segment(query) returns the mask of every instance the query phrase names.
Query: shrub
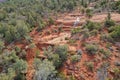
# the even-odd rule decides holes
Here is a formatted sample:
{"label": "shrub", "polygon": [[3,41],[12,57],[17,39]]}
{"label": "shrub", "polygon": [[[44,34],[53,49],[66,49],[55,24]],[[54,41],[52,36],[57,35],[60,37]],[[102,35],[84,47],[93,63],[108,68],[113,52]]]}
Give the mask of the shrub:
{"label": "shrub", "polygon": [[25,37],[28,33],[29,31],[28,26],[24,21],[20,20],[18,21],[17,22],[16,29],[18,34],[19,32],[20,37]]}
{"label": "shrub", "polygon": [[58,76],[60,79],[61,80],[66,80],[67,78],[64,73],[60,72],[58,75]]}
{"label": "shrub", "polygon": [[0,11],[0,21],[4,20],[7,16],[5,11]]}
{"label": "shrub", "polygon": [[40,50],[36,50],[36,57],[39,56],[40,52]]}
{"label": "shrub", "polygon": [[54,20],[50,17],[48,21],[49,22],[49,26],[50,25],[54,24]]}
{"label": "shrub", "polygon": [[47,46],[49,47],[43,49],[44,51],[44,55],[47,56],[47,57],[50,61],[52,58],[53,53],[54,55],[53,48],[51,46]]}
{"label": "shrub", "polygon": [[74,44],[76,41],[77,40],[71,39],[69,41],[70,44]]}
{"label": "shrub", "polygon": [[33,65],[35,70],[39,70],[39,67],[42,62],[40,59],[36,58],[35,58],[33,62]]}
{"label": "shrub", "polygon": [[80,28],[75,28],[71,30],[71,33],[74,34],[79,33],[81,31]]}
{"label": "shrub", "polygon": [[81,49],[78,49],[77,51],[77,55],[82,55],[83,53]]}
{"label": "shrub", "polygon": [[52,54],[52,58],[51,61],[52,61],[54,66],[56,67],[54,68],[59,68],[62,64],[61,58],[60,58],[58,54]]}
{"label": "shrub", "polygon": [[110,32],[114,31],[117,26],[112,26],[108,28],[109,33]]}
{"label": "shrub", "polygon": [[93,71],[94,67],[94,63],[92,62],[87,62],[86,65],[88,69],[88,70]]}
{"label": "shrub", "polygon": [[55,52],[54,51],[52,47],[50,46],[45,49],[44,50],[44,55],[47,56],[47,59],[52,62],[54,63],[52,64],[56,67],[54,68],[58,68],[62,65],[62,61],[60,55]]}
{"label": "shrub", "polygon": [[[37,62],[38,64],[35,64],[37,66],[38,66],[34,76],[34,80],[53,80],[54,79],[54,77],[56,75],[57,72],[56,72],[55,67],[54,67],[52,62],[48,61],[47,59],[44,60],[43,61],[40,61],[40,60],[36,60],[39,61]],[[39,64],[38,62],[40,62]],[[36,62],[35,62],[36,63]]]}
{"label": "shrub", "polygon": [[11,68],[8,68],[7,73],[1,73],[0,76],[0,80],[14,80],[15,75],[15,71]]}
{"label": "shrub", "polygon": [[113,67],[114,76],[115,74],[114,78],[117,78],[114,80],[118,80],[120,77],[119,73],[120,75],[120,69],[116,67],[114,69]]}
{"label": "shrub", "polygon": [[105,41],[114,42],[113,38],[108,34],[102,34],[100,37],[101,40]]}
{"label": "shrub", "polygon": [[106,50],[102,49],[99,51],[105,56],[102,58],[106,58],[105,59],[110,57],[111,53],[110,50]]}
{"label": "shrub", "polygon": [[120,37],[120,26],[117,26],[110,34],[111,37],[115,39],[113,40],[118,39],[119,41]]}
{"label": "shrub", "polygon": [[115,26],[115,22],[114,21],[110,19],[111,20],[107,19],[106,20],[104,23],[106,27],[108,27]]}
{"label": "shrub", "polygon": [[89,18],[91,18],[93,14],[92,10],[90,9],[86,9],[86,16]]}
{"label": "shrub", "polygon": [[98,33],[98,31],[96,30],[94,30],[89,33],[93,36],[96,36]]}
{"label": "shrub", "polygon": [[17,45],[15,48],[15,51],[19,53],[21,50]]}
{"label": "shrub", "polygon": [[91,31],[95,29],[98,30],[100,30],[102,28],[99,23],[91,22],[92,21],[87,21],[87,22],[84,27],[85,27]]}
{"label": "shrub", "polygon": [[15,66],[13,66],[15,70],[18,74],[21,73],[26,73],[27,71],[27,66],[28,68],[27,63],[27,62],[22,60],[21,58],[20,60],[16,60],[18,61],[13,65]]}
{"label": "shrub", "polygon": [[61,46],[56,46],[55,49],[55,53],[58,54],[62,61],[65,61],[67,59],[68,47],[65,45],[59,45]]}
{"label": "shrub", "polygon": [[77,80],[72,74],[70,77],[69,75],[69,80]]}
{"label": "shrub", "polygon": [[0,41],[0,53],[4,47],[5,48],[4,42],[1,40]]}
{"label": "shrub", "polygon": [[81,58],[81,56],[79,55],[74,55],[70,57],[72,58],[71,59],[72,63],[74,63],[78,62]]}
{"label": "shrub", "polygon": [[88,44],[87,46],[86,44],[86,51],[89,52],[87,53],[92,55],[97,53],[98,49],[99,49],[97,45],[92,44]]}
{"label": "shrub", "polygon": [[39,24],[37,30],[38,31],[40,31],[47,25],[43,22],[39,22]]}

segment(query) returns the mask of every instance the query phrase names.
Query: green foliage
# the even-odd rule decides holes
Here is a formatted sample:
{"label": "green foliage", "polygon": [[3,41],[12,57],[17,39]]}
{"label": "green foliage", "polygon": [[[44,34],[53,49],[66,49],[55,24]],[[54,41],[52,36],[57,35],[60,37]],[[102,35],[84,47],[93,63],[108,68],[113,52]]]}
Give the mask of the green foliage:
{"label": "green foliage", "polygon": [[21,59],[20,60],[16,60],[18,61],[13,65],[15,66],[13,66],[15,70],[18,74],[21,73],[26,73],[27,71],[27,66],[28,68],[27,63],[27,62]]}
{"label": "green foliage", "polygon": [[76,41],[77,40],[71,39],[69,41],[70,44],[74,44]]}
{"label": "green foliage", "polygon": [[59,68],[62,64],[61,58],[60,58],[58,54],[52,54],[52,56],[51,61],[52,61],[54,66],[57,68]]}
{"label": "green foliage", "polygon": [[[20,0],[22,1],[17,0],[13,1],[9,0],[5,1],[4,3],[0,3],[0,19],[1,23],[0,24],[0,34],[3,34],[3,38],[5,38],[6,42],[10,43],[16,40],[20,40],[26,36],[28,35],[26,34],[34,28],[34,27],[38,27],[38,29],[36,30],[41,31],[45,26],[49,25],[54,24],[54,20],[50,17],[52,14],[51,12],[56,12],[54,13],[58,12],[71,11],[77,6],[77,2],[81,2],[80,1],[68,0],[64,1],[66,0],[47,0],[43,1],[39,0],[27,0],[29,1],[25,0]],[[43,19],[43,18],[47,18],[46,19],[49,23],[50,24],[46,24]],[[34,4],[36,5],[33,5]]]}
{"label": "green foliage", "polygon": [[92,62],[87,62],[86,65],[88,69],[88,70],[93,71],[94,69],[94,63]]}
{"label": "green foliage", "polygon": [[71,30],[71,33],[74,34],[78,33],[82,30],[79,28],[75,28]]}
{"label": "green foliage", "polygon": [[49,26],[50,25],[54,24],[54,20],[50,17],[48,21],[49,22]]}
{"label": "green foliage", "polygon": [[15,51],[19,53],[21,50],[17,45],[15,48]]}
{"label": "green foliage", "polygon": [[64,73],[60,72],[59,74],[58,72],[58,77],[62,80],[66,80],[67,79]]}
{"label": "green foliage", "polygon": [[92,55],[97,53],[99,48],[96,44],[87,44],[86,46],[86,50],[88,53],[88,54]]}
{"label": "green foliage", "polygon": [[92,21],[87,21],[86,25],[84,27],[88,28],[90,31],[95,30],[93,29],[100,30],[101,28],[101,27],[99,23],[91,22]]}
{"label": "green foliage", "polygon": [[20,51],[18,56],[23,59],[26,59],[26,52],[27,51],[23,50],[21,52]]}
{"label": "green foliage", "polygon": [[48,59],[51,59],[52,58],[52,54],[54,54],[53,49],[51,46],[47,46],[49,47],[43,49],[44,51],[44,55],[47,56]]}
{"label": "green foliage", "polygon": [[18,56],[17,56],[15,51],[14,50],[10,51],[8,50],[4,50],[2,54],[0,56],[1,59],[0,60],[1,60],[0,65],[4,67],[2,68],[8,68],[11,64],[12,66],[14,61],[15,62],[19,59]]}
{"label": "green foliage", "polygon": [[108,34],[101,34],[100,39],[104,41],[114,42],[113,38]]}
{"label": "green foliage", "polygon": [[91,18],[93,14],[92,10],[90,9],[86,9],[86,16],[89,18]]}
{"label": "green foliage", "polygon": [[82,39],[83,40],[85,40],[90,37],[90,35],[89,30],[85,28],[86,29],[82,29],[84,30],[80,32],[83,34]]}
{"label": "green foliage", "polygon": [[13,41],[14,40],[13,37],[9,31],[8,30],[5,34],[5,39],[8,43]]}
{"label": "green foliage", "polygon": [[4,47],[5,48],[4,42],[1,40],[0,41],[0,53]]}
{"label": "green foliage", "polygon": [[15,76],[15,71],[11,68],[10,67],[7,71],[9,72],[5,73],[1,73],[0,76],[0,80],[13,80]]}
{"label": "green foliage", "polygon": [[98,33],[98,31],[96,30],[94,30],[89,33],[93,36],[96,36]]}
{"label": "green foliage", "polygon": [[66,45],[62,45],[60,46],[56,46],[55,49],[55,53],[58,54],[62,61],[65,61],[67,59],[68,47]]}
{"label": "green foliage", "polygon": [[110,27],[115,25],[115,23],[111,18],[111,13],[109,12],[106,19],[105,23],[104,23],[106,27]]}
{"label": "green foliage", "polygon": [[106,50],[102,49],[99,51],[104,55],[103,58],[105,58],[105,59],[110,57],[111,55],[111,54],[110,50]]}
{"label": "green foliage", "polygon": [[120,72],[120,69],[116,67],[114,68],[113,69],[114,76],[113,79],[115,80],[119,80],[120,78],[120,74],[119,76]]}
{"label": "green foliage", "polygon": [[21,37],[25,37],[25,34],[26,36],[29,31],[27,25],[26,26],[25,22],[21,21],[18,21],[17,24],[16,28],[17,32],[17,34],[18,32]]}
{"label": "green foliage", "polygon": [[108,14],[107,19],[110,20],[111,20],[111,13],[109,11]]}
{"label": "green foliage", "polygon": [[69,78],[69,80],[76,80],[76,79],[72,74]]}
{"label": "green foliage", "polygon": [[0,11],[0,21],[3,21],[7,16],[5,11]]}
{"label": "green foliage", "polygon": [[115,26],[115,22],[114,21],[110,19],[106,19],[105,23],[104,23],[106,27],[108,27]]}
{"label": "green foliage", "polygon": [[119,14],[120,12],[120,1],[118,0],[119,1],[115,1],[112,5],[111,3],[112,10],[114,10],[118,11]]}
{"label": "green foliage", "polygon": [[119,41],[120,37],[120,26],[119,26],[115,27],[115,28],[110,34],[111,37],[115,39],[118,39]]}
{"label": "green foliage", "polygon": [[87,1],[81,0],[81,5],[86,8],[88,7]]}
{"label": "green foliage", "polygon": [[33,64],[35,70],[39,70],[39,67],[42,62],[40,59],[36,58],[35,57]]}
{"label": "green foliage", "polygon": [[77,62],[81,59],[81,55],[75,55],[71,56],[71,59],[72,63],[76,63]]}
{"label": "green foliage", "polygon": [[[53,62],[53,64],[55,66],[55,68],[59,68],[62,65],[62,63],[66,58],[68,56],[66,55],[68,53],[64,52],[64,50],[62,50],[63,51],[63,53],[61,52],[59,54],[58,53],[56,53],[56,51],[54,52],[53,48],[50,46],[45,49],[44,49],[44,55],[47,56],[48,60],[49,60]],[[60,46],[54,50],[58,49]],[[65,57],[62,57],[62,56],[65,56]],[[63,58],[64,60],[62,60]],[[60,50],[61,50],[61,49]],[[65,59],[64,58],[65,58]]]}
{"label": "green foliage", "polygon": [[[55,79],[53,78],[56,75],[57,72],[55,71],[55,67],[53,66],[53,63],[47,60],[39,61],[38,59],[37,60],[35,60],[35,63],[37,63],[37,64],[35,64],[37,66],[37,69],[34,76],[34,80],[49,80],[49,79]],[[38,62],[40,62],[39,64]],[[36,61],[38,61],[36,62]]]}

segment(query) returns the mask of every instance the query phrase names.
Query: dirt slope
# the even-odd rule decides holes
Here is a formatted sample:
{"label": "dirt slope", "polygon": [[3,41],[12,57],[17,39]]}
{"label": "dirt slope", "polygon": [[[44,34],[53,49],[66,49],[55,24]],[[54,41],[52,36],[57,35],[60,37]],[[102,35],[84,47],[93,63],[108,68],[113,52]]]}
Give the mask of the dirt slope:
{"label": "dirt slope", "polygon": [[[36,28],[30,33],[31,38],[32,37],[34,44],[35,42],[36,48],[37,49],[31,49],[29,50],[28,48],[27,52],[27,56],[26,56],[28,64],[28,72],[26,76],[27,78],[27,80],[32,80],[33,75],[34,71],[33,66],[32,64],[34,59],[35,53],[35,52],[38,48],[42,53],[42,48],[51,45],[60,44],[58,45],[63,44],[67,44],[69,45],[67,40],[65,40],[66,37],[70,38],[71,36],[70,32],[73,27],[73,24],[76,18],[75,16],[78,15],[82,16],[81,17],[80,23],[79,26],[80,26],[85,23],[85,22],[87,19],[84,15],[77,13],[79,14],[69,14],[66,16],[61,17],[57,20],[56,21],[56,25],[52,25],[44,29],[40,32],[38,32],[37,33]],[[80,45],[84,42],[78,41],[77,44],[77,46],[71,47],[73,46],[69,46],[69,49],[74,51],[78,49],[82,49],[83,51],[83,53],[82,58],[80,62],[74,65],[72,64],[65,64],[65,66],[60,69],[64,72],[65,72],[66,75],[71,72],[77,79],[78,80],[95,80],[96,78],[96,71],[97,69],[100,65],[102,61],[103,60],[98,58],[100,57],[97,56],[91,57],[87,55],[85,49]],[[89,72],[86,68],[84,64],[84,62],[93,60],[93,58],[97,58],[98,59],[95,63],[94,61],[95,72]],[[95,22],[103,22],[105,19],[107,15],[108,14],[95,14],[90,20],[94,21]],[[103,46],[101,47],[105,47],[105,43],[101,43],[99,35],[96,37],[90,38],[85,42],[95,42],[100,43],[102,44],[101,45]],[[120,14],[114,13],[112,13],[112,19],[116,21],[116,22],[120,22]],[[59,24],[63,24],[65,26],[63,27],[62,28],[63,32],[54,32],[54,30],[58,30],[59,27],[58,26]],[[110,60],[114,60],[114,55],[113,57],[112,56]],[[78,65],[81,68],[77,68]],[[84,79],[81,78],[84,77]],[[49,35],[48,33],[49,30]]]}

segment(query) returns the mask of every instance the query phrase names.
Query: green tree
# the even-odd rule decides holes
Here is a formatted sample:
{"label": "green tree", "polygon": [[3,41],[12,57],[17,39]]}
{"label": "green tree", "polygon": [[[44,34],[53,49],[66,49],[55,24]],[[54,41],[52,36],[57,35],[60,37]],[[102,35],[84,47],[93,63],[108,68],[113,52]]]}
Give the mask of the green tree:
{"label": "green tree", "polygon": [[27,33],[29,32],[29,30],[27,26],[24,21],[18,21],[17,24],[16,28],[18,34],[19,33],[21,37],[26,37],[24,36],[28,34]]}
{"label": "green tree", "polygon": [[1,39],[0,42],[0,53],[5,46],[3,41]]}
{"label": "green tree", "polygon": [[[53,67],[53,63],[49,61],[47,59],[39,62],[42,62],[36,65],[39,66],[36,68],[38,68],[35,73],[34,78],[34,80],[50,80],[48,79],[53,80],[52,77],[57,73],[54,66]],[[40,61],[36,60],[39,61],[37,63]],[[36,63],[36,62],[35,61],[35,63]]]}
{"label": "green tree", "polygon": [[60,46],[56,46],[55,49],[55,53],[58,54],[62,61],[65,61],[67,58],[68,49],[66,45],[62,45]]}
{"label": "green tree", "polygon": [[28,65],[27,67],[27,62],[21,59],[20,60],[16,60],[18,61],[13,65],[15,66],[13,66],[17,74],[24,73],[26,73],[27,69]]}

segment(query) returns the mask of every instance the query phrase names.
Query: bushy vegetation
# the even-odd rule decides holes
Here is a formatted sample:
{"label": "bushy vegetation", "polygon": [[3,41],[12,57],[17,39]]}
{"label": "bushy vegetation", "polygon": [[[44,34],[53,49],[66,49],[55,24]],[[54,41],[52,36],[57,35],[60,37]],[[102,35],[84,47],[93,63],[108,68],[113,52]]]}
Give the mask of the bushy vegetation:
{"label": "bushy vegetation", "polygon": [[120,75],[120,69],[116,67],[114,68],[112,69],[114,70],[112,70],[114,74],[113,79],[115,80],[119,80],[120,76],[119,73]]}
{"label": "bushy vegetation", "polygon": [[115,22],[114,21],[110,19],[111,20],[107,19],[106,18],[105,25],[106,27],[110,27],[115,25]]}
{"label": "bushy vegetation", "polygon": [[56,68],[60,68],[58,67],[62,66],[62,64],[67,58],[67,52],[68,54],[67,46],[63,45],[61,46],[56,46],[53,48],[50,46],[44,49],[44,55],[48,57],[47,58],[48,60],[53,62],[53,64],[55,67]]}
{"label": "bushy vegetation", "polygon": [[[53,25],[55,25],[55,21],[53,17],[60,13],[69,12],[70,12],[77,9],[75,8],[81,8],[82,13],[86,13],[84,14],[89,18],[91,18],[94,12],[95,12],[94,9],[88,7],[91,2],[96,2],[95,8],[99,10],[104,11],[115,10],[120,13],[120,1],[113,2],[107,3],[108,0],[5,0],[4,2],[0,2],[0,80],[26,80],[26,74],[29,67],[27,63],[26,61],[27,59],[26,54],[27,56],[29,55],[28,50],[32,49],[37,48],[36,44],[29,35],[30,32],[34,29],[35,29],[40,32],[46,27]],[[69,58],[72,63],[75,63],[80,61],[82,56],[82,51],[80,50],[75,54],[71,56],[69,56],[68,51],[68,47],[65,45],[56,45],[58,46],[43,48],[44,52],[42,56],[45,58],[41,58],[40,52],[39,50],[35,50],[36,56],[35,61],[34,59],[33,66],[35,71],[33,75],[33,80],[76,80],[75,77],[80,75],[73,74],[69,76],[64,75],[64,73],[56,71],[59,69],[61,70],[62,65],[65,64],[65,68],[70,71],[69,68],[69,59],[67,64],[67,62],[64,62]],[[80,28],[75,28],[71,30],[72,35],[77,35],[77,33],[80,33],[78,38],[74,39],[69,39],[66,36],[66,40],[69,40],[68,44],[70,43],[70,46],[76,46],[79,39],[82,43],[83,41],[82,45],[78,46],[79,47],[85,52],[86,50],[89,55],[94,55],[101,52],[102,58],[106,59],[110,57],[112,53],[112,51],[108,50],[109,48],[111,46],[107,46],[107,50],[101,49],[100,50],[98,44],[90,43],[83,43],[89,41],[91,36],[90,35],[99,37],[98,33],[102,32],[101,39],[106,42],[110,42],[119,41],[120,39],[120,26],[115,23],[111,18],[111,16],[109,12],[108,15],[104,23],[105,27],[103,27],[109,30],[108,34],[106,34],[102,33],[103,28],[100,23],[93,22],[91,21],[87,21],[85,25]],[[115,80],[116,80],[120,78],[120,69],[118,68],[114,68],[113,71],[113,76],[115,76]],[[86,63],[87,69],[91,71],[94,71],[94,62],[91,61]],[[63,25],[61,24],[59,28],[52,31],[46,31],[47,34],[51,34],[52,32],[57,33],[57,32],[61,32],[62,30]],[[21,44],[20,45],[16,46],[17,41],[21,42]],[[73,72],[77,73],[77,69]],[[76,69],[78,68],[78,64],[75,68]],[[108,4],[109,6],[111,5],[112,6],[108,8]],[[79,6],[77,5],[83,5],[81,6],[77,7]],[[116,64],[119,66],[119,63]],[[41,32],[40,35],[42,34]],[[24,39],[23,43],[22,42]],[[22,43],[23,45],[21,46]]]}
{"label": "bushy vegetation", "polygon": [[54,67],[52,62],[48,61],[47,59],[42,61],[39,60],[41,59],[35,59],[34,63],[36,71],[34,76],[34,80],[52,80],[56,78],[54,78],[57,72],[56,73],[55,67]]}
{"label": "bushy vegetation", "polygon": [[[31,49],[32,49],[37,46],[33,43],[31,37],[29,36],[29,32],[30,32],[35,28],[33,27],[37,27],[36,31],[40,31],[47,26],[54,24],[54,20],[52,17],[55,13],[62,12],[62,13],[67,11],[68,12],[74,10],[80,1],[74,0],[13,0],[6,0],[2,2],[0,2],[0,66],[1,70],[0,75],[0,80],[25,80],[25,76],[26,72],[28,66],[25,60],[26,60],[26,51],[16,46],[11,48],[9,49],[11,50],[7,50],[7,46],[5,46],[5,42],[7,45],[8,43],[14,45],[12,42],[18,41],[22,41],[24,39],[26,40],[28,45],[27,47]],[[35,73],[35,80],[41,80],[39,79],[47,80],[45,79],[53,80],[52,76],[53,77],[52,73],[53,71],[53,74],[55,69],[60,67],[62,64],[67,58],[67,47],[65,46],[56,46],[55,48],[50,51],[50,50],[51,49],[46,49],[45,56],[49,59],[47,60],[41,61],[41,64],[41,65],[36,66],[37,69]],[[36,52],[38,57],[39,52]],[[49,67],[49,71],[47,71],[48,69]],[[56,76],[56,72],[55,70],[55,74]],[[38,63],[36,64],[40,64],[40,63]],[[43,72],[40,71],[42,70]]]}
{"label": "bushy vegetation", "polygon": [[74,34],[78,33],[82,30],[79,28],[75,28],[71,30],[71,33]]}
{"label": "bushy vegetation", "polygon": [[86,9],[86,15],[89,19],[90,18],[93,16],[93,10],[91,9]]}
{"label": "bushy vegetation", "polygon": [[101,34],[100,39],[107,42],[107,41],[112,42],[114,41],[112,37],[108,34]]}
{"label": "bushy vegetation", "polygon": [[100,30],[102,28],[99,23],[91,22],[92,21],[87,21],[86,25],[83,27],[85,27],[91,31],[95,29],[98,30]]}
{"label": "bushy vegetation", "polygon": [[114,41],[119,41],[120,37],[120,26],[119,25],[117,26],[113,26],[109,28],[109,34],[102,34],[101,37],[102,40],[107,41],[113,42]]}
{"label": "bushy vegetation", "polygon": [[86,62],[86,65],[89,71],[93,71],[94,69],[94,63],[92,62]]}
{"label": "bushy vegetation", "polygon": [[120,26],[116,26],[112,32],[111,31],[110,36],[116,40],[116,39],[119,40],[120,38]]}
{"label": "bushy vegetation", "polygon": [[[17,0],[13,1],[9,0],[4,1],[6,2],[1,2],[0,5],[0,34],[3,34],[6,41],[6,42],[11,43],[12,41],[19,40],[24,37],[28,35],[26,34],[33,29],[33,28],[37,26],[38,28],[37,30],[39,31],[46,26],[54,23],[54,21],[50,16],[53,11],[58,12],[70,11],[73,10],[79,1],[69,0],[63,1],[65,0],[47,0],[43,1],[39,0],[19,0],[21,1]],[[48,19],[48,24],[45,23],[43,19],[44,16],[44,18],[47,17]],[[36,5],[33,5],[34,4]]]}
{"label": "bushy vegetation", "polygon": [[106,59],[110,57],[111,55],[111,54],[110,50],[106,50],[102,49],[99,51],[104,55],[103,58]]}
{"label": "bushy vegetation", "polygon": [[93,55],[97,53],[99,49],[99,47],[95,44],[87,44],[86,46],[86,50],[88,54]]}
{"label": "bushy vegetation", "polygon": [[80,58],[81,60],[81,55],[75,55],[71,56],[71,62],[74,63],[79,62]]}
{"label": "bushy vegetation", "polygon": [[0,52],[2,52],[2,50],[5,46],[3,41],[1,39],[0,42]]}
{"label": "bushy vegetation", "polygon": [[56,46],[55,49],[55,53],[58,54],[62,61],[65,61],[67,58],[68,53],[68,49],[67,45],[62,45],[60,46]]}

